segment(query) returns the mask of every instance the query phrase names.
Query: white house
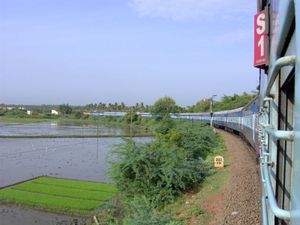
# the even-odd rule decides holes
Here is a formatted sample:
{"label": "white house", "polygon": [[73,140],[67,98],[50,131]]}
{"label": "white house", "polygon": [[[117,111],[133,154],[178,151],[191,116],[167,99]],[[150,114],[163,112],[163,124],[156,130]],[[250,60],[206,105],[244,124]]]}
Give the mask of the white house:
{"label": "white house", "polygon": [[32,115],[32,111],[28,110],[27,111],[27,115]]}
{"label": "white house", "polygon": [[59,115],[59,112],[57,110],[53,110],[52,108],[51,113],[51,115]]}

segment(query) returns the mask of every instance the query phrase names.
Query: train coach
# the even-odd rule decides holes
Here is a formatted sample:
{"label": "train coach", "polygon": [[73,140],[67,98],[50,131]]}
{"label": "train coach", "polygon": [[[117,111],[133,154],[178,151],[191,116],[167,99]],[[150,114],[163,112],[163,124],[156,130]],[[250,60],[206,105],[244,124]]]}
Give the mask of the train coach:
{"label": "train coach", "polygon": [[181,119],[199,121],[210,124],[213,126],[230,131],[243,137],[252,147],[258,151],[259,146],[257,145],[258,141],[258,133],[257,126],[258,122],[259,106],[259,96],[256,96],[251,102],[244,107],[239,108],[231,110],[226,110],[212,113],[183,113],[171,114],[171,118],[176,119]]}
{"label": "train coach", "polygon": [[299,68],[300,34],[300,2],[295,0],[283,0],[285,1],[273,0],[269,1],[263,0],[258,0],[257,13],[254,18],[254,57],[254,64],[259,70],[260,89],[259,110],[259,123],[258,123],[260,154],[261,177],[262,183],[262,210],[263,224],[272,225],[300,225],[300,154],[299,147],[300,141],[299,137],[300,121],[300,72]]}
{"label": "train coach", "polygon": [[[300,225],[300,109],[300,62],[299,58],[300,50],[300,2],[295,0],[257,0],[257,13],[254,17],[254,66],[259,69],[259,95],[245,107],[233,110],[217,112],[211,117],[207,114],[185,115],[181,117],[196,119],[243,135],[248,142],[256,149],[260,158],[262,193],[262,225]],[[181,114],[176,116],[180,118]]]}
{"label": "train coach", "polygon": [[[257,152],[260,159],[260,172],[262,188],[262,225],[300,225],[300,58],[300,0],[257,0],[257,13],[254,17],[254,66],[259,69],[259,95],[243,108],[211,113],[187,113],[171,114],[171,118],[201,121],[239,134],[245,138]],[[141,116],[152,117],[150,113],[142,113]]]}

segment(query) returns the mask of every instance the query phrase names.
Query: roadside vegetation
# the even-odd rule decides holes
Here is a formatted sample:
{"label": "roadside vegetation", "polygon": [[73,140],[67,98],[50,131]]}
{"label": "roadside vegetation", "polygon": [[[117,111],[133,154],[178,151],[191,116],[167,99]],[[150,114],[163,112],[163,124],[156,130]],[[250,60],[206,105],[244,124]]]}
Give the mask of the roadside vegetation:
{"label": "roadside vegetation", "polygon": [[[217,154],[221,154],[224,149],[219,137],[211,128],[206,125],[199,122],[183,121],[175,121],[170,119],[168,109],[174,109],[175,102],[168,98],[162,98],[155,103],[153,113],[158,114],[153,124],[156,136],[154,141],[150,143],[137,143],[129,139],[120,145],[116,146],[112,154],[112,159],[119,159],[112,161],[111,176],[119,190],[122,198],[107,210],[99,215],[101,224],[148,225],[176,225],[187,224],[184,218],[176,216],[176,210],[179,206],[170,207],[177,202],[187,193],[197,190],[209,176],[216,172],[212,168],[213,157]],[[200,209],[194,208],[196,214],[204,214]]]}
{"label": "roadside vegetation", "polygon": [[90,216],[97,209],[105,204],[116,195],[117,190],[115,186],[111,184],[107,184],[61,179],[46,177],[42,177],[30,181],[6,188],[0,190],[0,202],[22,205],[38,209],[59,213],[65,213],[84,216]]}
{"label": "roadside vegetation", "polygon": [[[184,224],[189,224],[206,225],[210,223],[210,221],[214,220],[214,209],[208,207],[208,202],[213,205],[218,205],[220,199],[214,197],[219,195],[223,189],[227,181],[229,174],[227,167],[230,162],[228,161],[227,152],[223,141],[218,135],[217,138],[218,144],[207,157],[205,161],[210,164],[213,160],[213,157],[217,155],[222,155],[225,160],[225,168],[219,169],[211,168],[209,173],[197,187],[187,192],[180,196],[172,203],[168,205],[161,210],[162,213],[170,215],[175,219],[180,221]],[[210,201],[216,201],[211,203]]]}
{"label": "roadside vegetation", "polygon": [[[137,112],[130,109],[124,117],[94,117],[86,116],[76,119],[73,108],[70,112],[66,108],[63,115],[56,116],[58,120],[67,121],[85,121],[98,124],[116,126],[124,126],[131,135],[138,130],[150,133],[155,137],[151,143],[138,143],[129,138],[124,138],[124,143],[117,146],[112,151],[110,175],[118,190],[118,196],[108,201],[117,191],[113,186],[108,187],[112,191],[96,188],[100,192],[93,195],[94,188],[86,184],[82,186],[78,183],[72,184],[68,180],[68,184],[56,183],[60,180],[50,180],[35,181],[0,191],[0,200],[19,204],[23,204],[52,211],[59,211],[71,213],[84,213],[95,210],[101,206],[101,210],[96,212],[101,225],[115,225],[119,224],[130,225],[180,225],[189,224],[189,218],[202,217],[205,224],[209,220],[210,214],[200,207],[198,203],[203,199],[206,194],[213,190],[219,190],[218,186],[226,179],[226,174],[220,175],[220,170],[216,171],[212,168],[213,158],[219,154],[224,155],[224,147],[221,139],[210,127],[203,123],[195,121],[174,120],[170,118],[170,113],[185,111],[170,97],[163,97],[155,102],[149,109],[154,118],[143,118],[135,113]],[[196,199],[197,203],[185,206],[189,193],[198,193]],[[215,183],[211,177],[220,178],[222,182]],[[78,202],[84,201],[86,203],[78,204],[71,200],[76,197]],[[76,196],[76,191],[67,189],[76,187],[80,194]],[[198,112],[199,108],[196,107],[188,110]],[[182,208],[184,209],[182,214],[177,212]],[[29,192],[26,196],[19,192]],[[237,101],[232,99],[228,102]]]}

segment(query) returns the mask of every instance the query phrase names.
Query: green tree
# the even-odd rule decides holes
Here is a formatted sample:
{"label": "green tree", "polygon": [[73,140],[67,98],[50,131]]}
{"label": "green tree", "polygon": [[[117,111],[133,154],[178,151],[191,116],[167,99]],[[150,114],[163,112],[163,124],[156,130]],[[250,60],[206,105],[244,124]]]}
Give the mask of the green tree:
{"label": "green tree", "polygon": [[210,100],[206,99],[203,99],[199,101],[188,110],[191,112],[209,112],[210,110]]}
{"label": "green tree", "polygon": [[178,106],[177,108],[175,100],[170,97],[166,97],[168,96],[161,98],[156,101],[153,106],[151,110],[151,113],[156,116],[157,116],[158,119],[168,118],[170,117],[169,114],[177,112]]}
{"label": "green tree", "polygon": [[80,111],[76,111],[78,112],[75,112],[74,116],[76,119],[80,119],[82,115]]}
{"label": "green tree", "polygon": [[[214,101],[213,107],[213,111],[216,111],[229,110],[245,106],[246,105],[253,99],[255,95],[244,92],[242,95],[235,94],[231,96],[225,95],[222,97],[221,101]],[[209,112],[210,110],[210,99],[203,99],[198,102],[194,105],[189,108],[189,112]]]}
{"label": "green tree", "polygon": [[142,118],[140,116],[135,113],[137,112],[131,111],[130,111],[128,112],[123,116],[123,120],[127,123],[130,124],[131,122],[134,123]]}
{"label": "green tree", "polygon": [[229,110],[245,106],[247,104],[253,99],[254,95],[253,95],[245,92],[241,95],[234,94],[233,96],[228,96],[224,95],[222,98],[220,102],[216,102],[215,107],[215,111]]}
{"label": "green tree", "polygon": [[63,105],[59,105],[59,111],[63,113],[63,115],[67,115],[72,113],[72,107],[67,104],[61,104]]}

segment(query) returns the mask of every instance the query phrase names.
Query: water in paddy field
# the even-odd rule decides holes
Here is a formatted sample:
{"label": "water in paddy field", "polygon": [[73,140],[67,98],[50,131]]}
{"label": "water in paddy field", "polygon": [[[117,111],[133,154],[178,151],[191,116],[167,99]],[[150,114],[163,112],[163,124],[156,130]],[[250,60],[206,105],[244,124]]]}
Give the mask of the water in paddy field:
{"label": "water in paddy field", "polygon": [[[113,146],[122,142],[122,138],[35,138],[16,139],[12,138],[2,138],[0,141],[0,187],[16,183],[39,176],[46,175],[55,177],[77,179],[93,181],[106,182],[110,181],[107,175],[109,164],[108,160],[110,151],[112,150]],[[49,134],[49,132],[59,132],[59,134],[78,134],[75,132],[80,132],[78,126],[62,128],[61,126],[53,131],[51,125],[16,125],[2,124],[0,130],[0,135],[14,134],[15,135],[34,135]],[[106,131],[104,127],[99,133],[104,133],[113,132],[118,133],[123,131],[110,129]],[[134,140],[141,142],[149,142],[152,138],[134,138]],[[85,128],[84,132],[94,132],[92,128]]]}
{"label": "water in paddy field", "polygon": [[28,124],[18,124],[0,123],[0,136],[14,136],[49,135],[85,135],[108,134],[124,134],[125,132],[121,129],[114,128],[110,128],[99,125],[100,126],[94,125],[77,125],[70,123],[50,123]]}

